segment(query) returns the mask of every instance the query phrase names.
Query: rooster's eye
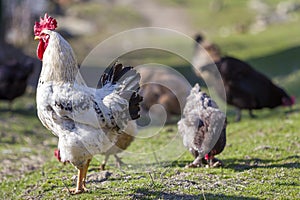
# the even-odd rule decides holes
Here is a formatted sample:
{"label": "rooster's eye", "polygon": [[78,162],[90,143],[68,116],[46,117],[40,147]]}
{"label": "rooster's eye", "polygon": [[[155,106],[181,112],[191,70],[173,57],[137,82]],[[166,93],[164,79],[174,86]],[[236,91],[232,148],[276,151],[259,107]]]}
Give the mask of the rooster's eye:
{"label": "rooster's eye", "polygon": [[41,39],[42,37],[43,42],[47,42],[48,41],[50,36],[48,34],[42,33],[40,35]]}

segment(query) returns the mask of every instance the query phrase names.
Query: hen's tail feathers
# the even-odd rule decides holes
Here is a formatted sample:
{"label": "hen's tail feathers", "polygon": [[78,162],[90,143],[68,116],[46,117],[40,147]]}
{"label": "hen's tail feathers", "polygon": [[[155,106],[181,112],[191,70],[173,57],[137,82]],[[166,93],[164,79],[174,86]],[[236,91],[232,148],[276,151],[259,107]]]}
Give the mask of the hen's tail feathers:
{"label": "hen's tail feathers", "polygon": [[125,67],[120,63],[115,62],[106,72],[102,75],[98,84],[98,88],[101,88],[106,85],[109,84],[115,85],[118,84],[119,95],[128,100],[129,104],[129,110],[130,118],[133,120],[137,119],[141,116],[139,115],[140,107],[140,102],[144,99],[140,96],[138,92],[140,88],[139,81],[140,83],[140,75],[133,67],[129,66]]}

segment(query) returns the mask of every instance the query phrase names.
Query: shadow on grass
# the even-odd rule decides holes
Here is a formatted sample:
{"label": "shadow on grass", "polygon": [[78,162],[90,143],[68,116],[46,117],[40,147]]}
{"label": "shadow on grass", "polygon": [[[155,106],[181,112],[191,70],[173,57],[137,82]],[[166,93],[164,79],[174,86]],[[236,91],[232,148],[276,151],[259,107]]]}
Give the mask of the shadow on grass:
{"label": "shadow on grass", "polygon": [[[298,169],[300,168],[300,164],[299,160],[300,156],[296,155],[295,156],[291,156],[281,159],[276,160],[266,159],[253,158],[251,159],[226,159],[222,160],[225,164],[225,168],[230,168],[234,170],[239,172],[251,169],[260,168],[286,168],[291,169],[293,168]],[[286,161],[286,163],[278,164],[272,164],[275,162],[283,162],[281,161]],[[293,162],[289,162],[287,161],[291,159],[297,159],[298,161]]]}
{"label": "shadow on grass", "polygon": [[[142,164],[142,165],[138,163],[136,164],[130,163],[130,169],[139,169],[143,168],[143,169],[151,171],[151,169],[160,168],[178,168],[185,168],[185,166],[189,164],[194,161],[193,160],[187,161],[181,161],[183,160],[177,161],[178,160],[173,161],[169,160],[171,161],[165,161],[153,163]],[[124,166],[124,169],[126,169],[126,166]]]}
{"label": "shadow on grass", "polygon": [[[168,192],[156,191],[151,189],[145,188],[137,188],[132,198],[133,199],[153,199],[154,196],[156,200],[157,199],[172,199],[176,200],[195,199],[225,199],[244,200],[254,200],[258,198],[246,197],[240,196],[236,196],[220,194],[215,194],[207,193],[194,195],[190,194],[179,194],[172,192]],[[198,192],[201,193],[201,191]]]}
{"label": "shadow on grass", "polygon": [[282,51],[276,52],[272,54],[265,56],[261,57],[251,58],[247,60],[254,68],[262,72],[272,78],[276,77],[277,76],[287,75],[291,73],[293,73],[294,70],[298,68],[298,64],[300,61],[299,56],[298,56],[300,52],[300,47],[298,46],[294,46],[296,47],[289,48]]}
{"label": "shadow on grass", "polygon": [[[291,156],[281,159],[274,160],[270,159],[261,159],[257,158],[245,159],[222,159],[222,160],[225,165],[223,168],[229,168],[239,172],[251,169],[258,168],[287,168],[291,169],[295,168],[296,169],[300,168],[300,156],[296,155],[292,156]],[[153,167],[158,166],[162,167],[177,168],[175,167],[183,168],[188,164],[192,162],[194,160],[185,161],[187,160],[181,161],[168,161],[156,163],[146,164],[144,164],[144,167]],[[134,166],[136,165],[132,165],[133,168],[137,168],[141,166],[140,165]],[[279,164],[274,164],[275,161],[275,163],[279,162],[283,162],[285,163]],[[288,161],[292,159],[298,160],[296,161]]]}
{"label": "shadow on grass", "polygon": [[36,116],[36,110],[34,108],[30,109],[24,108],[14,108],[11,110],[10,110],[7,108],[0,108],[0,113],[8,114],[10,117],[14,117],[15,115],[30,116]]}
{"label": "shadow on grass", "polygon": [[[242,117],[241,121],[246,120],[258,120],[272,118],[275,116],[278,117],[278,116],[287,117],[292,114],[300,112],[300,108],[296,107],[288,108],[286,108],[280,107],[272,109],[266,108],[258,110],[253,110],[253,114],[256,116],[253,118],[250,117],[247,110],[244,109],[242,113]],[[236,111],[234,107],[229,107],[226,113],[228,119],[228,123],[236,123],[234,120],[236,115]]]}

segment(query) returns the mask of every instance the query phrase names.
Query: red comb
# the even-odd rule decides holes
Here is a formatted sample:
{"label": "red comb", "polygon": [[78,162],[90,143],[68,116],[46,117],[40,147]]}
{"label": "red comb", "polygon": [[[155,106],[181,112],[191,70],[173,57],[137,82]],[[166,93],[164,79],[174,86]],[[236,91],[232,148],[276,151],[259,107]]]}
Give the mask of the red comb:
{"label": "red comb", "polygon": [[50,16],[49,17],[47,13],[46,12],[43,19],[41,16],[40,21],[41,22],[35,22],[34,29],[34,34],[35,36],[39,36],[41,31],[45,29],[50,30],[55,30],[57,27],[57,23],[56,19]]}

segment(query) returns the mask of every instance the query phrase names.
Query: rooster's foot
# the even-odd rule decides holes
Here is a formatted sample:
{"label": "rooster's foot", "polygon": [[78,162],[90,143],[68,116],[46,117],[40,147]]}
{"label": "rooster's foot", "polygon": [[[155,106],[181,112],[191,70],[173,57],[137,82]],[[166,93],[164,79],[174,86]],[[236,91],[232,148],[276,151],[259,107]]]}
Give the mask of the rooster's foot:
{"label": "rooster's foot", "polygon": [[67,191],[71,194],[73,195],[82,193],[87,192],[89,192],[89,188],[88,190],[84,185],[81,189],[75,188],[70,188],[72,189],[67,188],[62,191]]}

